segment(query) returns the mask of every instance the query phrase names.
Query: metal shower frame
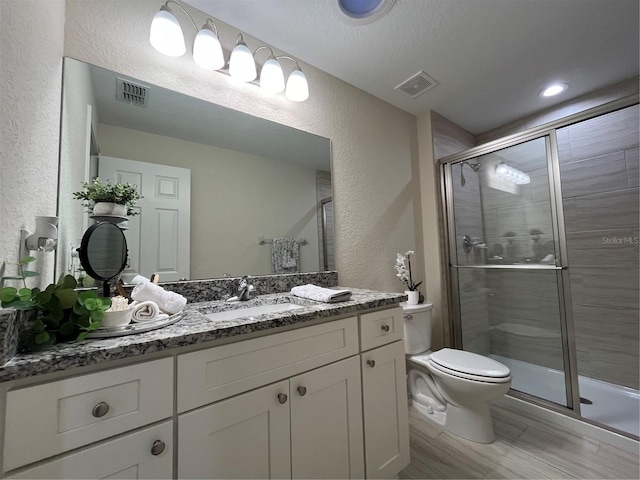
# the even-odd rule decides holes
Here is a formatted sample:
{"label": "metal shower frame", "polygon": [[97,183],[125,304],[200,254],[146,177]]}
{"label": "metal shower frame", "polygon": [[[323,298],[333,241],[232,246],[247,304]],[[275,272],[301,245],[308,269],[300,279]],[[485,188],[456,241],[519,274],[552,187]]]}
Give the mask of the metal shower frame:
{"label": "metal shower frame", "polygon": [[[440,176],[441,212],[445,223],[444,244],[447,267],[444,271],[446,278],[442,280],[447,286],[447,304],[449,311],[449,324],[453,345],[458,348],[462,348],[462,329],[459,296],[458,270],[462,268],[555,271],[558,289],[566,398],[567,407],[521,392],[511,390],[509,395],[563,414],[627,435],[623,432],[581,416],[578,378],[576,345],[568,339],[575,337],[569,278],[569,268],[560,176],[556,131],[561,128],[635,105],[639,103],[639,95],[635,94],[514,134],[469,149],[438,160],[438,172]],[[453,204],[453,167],[477,157],[540,138],[545,138],[553,230],[555,242],[557,266],[545,265],[490,265],[464,266],[458,265]]]}

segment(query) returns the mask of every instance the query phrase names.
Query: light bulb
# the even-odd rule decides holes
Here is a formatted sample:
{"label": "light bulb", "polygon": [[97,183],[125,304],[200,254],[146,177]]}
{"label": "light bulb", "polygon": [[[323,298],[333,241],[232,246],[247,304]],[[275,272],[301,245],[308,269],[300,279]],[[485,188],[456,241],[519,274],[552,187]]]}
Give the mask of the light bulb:
{"label": "light bulb", "polygon": [[221,45],[219,40],[216,34],[208,25],[204,25],[201,30],[197,33],[194,43],[193,50],[193,59],[197,65],[206,70],[218,70],[224,67],[225,62]]}
{"label": "light bulb", "polygon": [[231,77],[239,81],[246,82],[251,82],[257,77],[257,73],[253,56],[251,52],[244,42],[238,41],[231,54],[229,65],[229,73]]}
{"label": "light bulb", "polygon": [[508,175],[508,170],[509,170],[507,165],[503,163],[500,163],[496,168],[496,174],[500,177],[504,177]]}
{"label": "light bulb", "polygon": [[297,66],[289,76],[287,81],[285,94],[288,99],[294,101],[301,102],[309,98],[308,84],[304,73]]}
{"label": "light bulb", "polygon": [[554,96],[562,92],[567,88],[567,84],[554,84],[549,86],[542,91],[540,95],[546,97]]}
{"label": "light bulb", "polygon": [[269,94],[273,94],[281,92],[285,89],[284,75],[281,66],[274,56],[270,56],[265,62],[261,69],[260,78],[260,85],[263,90]]}
{"label": "light bulb", "polygon": [[180,25],[170,9],[164,4],[158,13],[155,14],[151,24],[149,40],[152,46],[158,51],[168,56],[175,57],[181,56],[186,52],[186,48],[182,31]]}

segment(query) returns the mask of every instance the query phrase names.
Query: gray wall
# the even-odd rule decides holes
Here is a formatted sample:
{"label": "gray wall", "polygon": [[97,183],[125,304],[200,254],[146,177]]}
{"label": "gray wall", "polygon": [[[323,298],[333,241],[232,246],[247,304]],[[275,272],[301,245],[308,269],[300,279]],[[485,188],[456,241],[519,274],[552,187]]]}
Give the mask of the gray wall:
{"label": "gray wall", "polygon": [[571,282],[571,288],[579,374],[597,379],[639,389],[639,284],[638,273],[639,179],[638,160],[639,110],[638,105],[558,130],[558,144]]}

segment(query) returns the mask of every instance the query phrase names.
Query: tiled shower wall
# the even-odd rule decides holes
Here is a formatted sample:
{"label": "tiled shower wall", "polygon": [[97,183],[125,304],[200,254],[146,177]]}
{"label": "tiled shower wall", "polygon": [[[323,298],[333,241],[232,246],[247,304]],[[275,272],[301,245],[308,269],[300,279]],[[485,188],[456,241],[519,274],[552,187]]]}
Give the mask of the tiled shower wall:
{"label": "tiled shower wall", "polygon": [[635,106],[563,128],[557,131],[564,212],[569,260],[571,289],[579,375],[639,389],[639,242],[639,107]]}

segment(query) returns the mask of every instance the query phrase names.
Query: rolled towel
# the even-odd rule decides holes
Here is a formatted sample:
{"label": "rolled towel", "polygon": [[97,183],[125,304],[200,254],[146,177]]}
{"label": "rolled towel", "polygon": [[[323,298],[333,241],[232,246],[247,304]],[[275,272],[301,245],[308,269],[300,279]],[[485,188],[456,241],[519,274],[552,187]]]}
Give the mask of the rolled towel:
{"label": "rolled towel", "polygon": [[135,301],[131,303],[132,313],[132,322],[143,322],[161,320],[169,317],[168,315],[161,312],[157,304],[152,301],[147,301],[139,302]]}
{"label": "rolled towel", "polygon": [[306,284],[308,285],[298,286],[291,289],[292,294],[299,297],[327,303],[335,303],[349,300],[352,293],[350,290],[337,290],[320,287],[312,284]]}
{"label": "rolled towel", "polygon": [[168,291],[161,287],[150,282],[142,282],[135,286],[131,294],[132,299],[140,302],[149,301],[155,302],[162,312],[172,315],[182,311],[187,302],[186,298],[177,293]]}

